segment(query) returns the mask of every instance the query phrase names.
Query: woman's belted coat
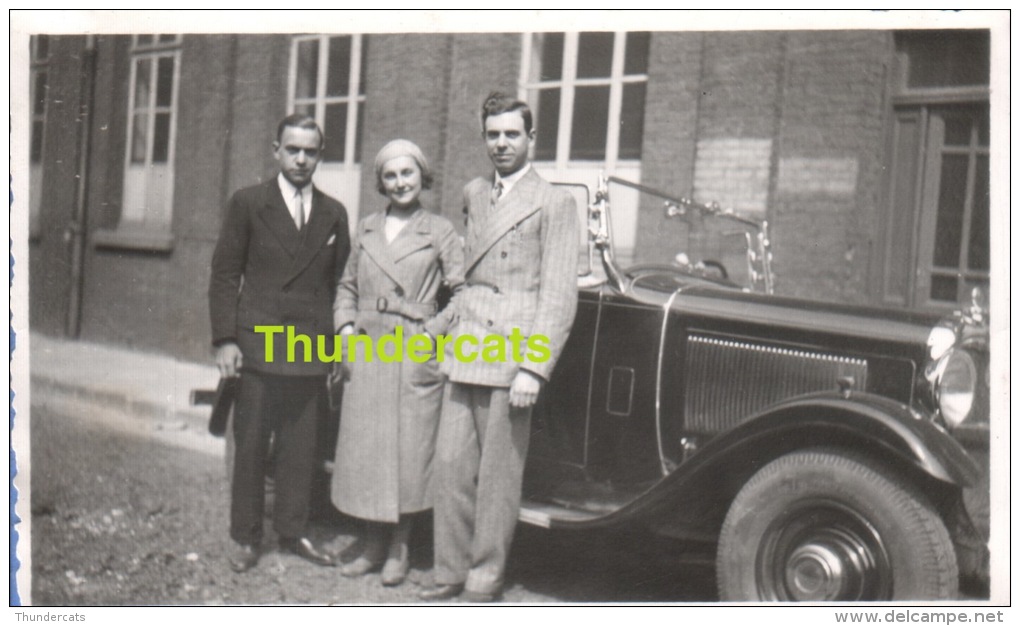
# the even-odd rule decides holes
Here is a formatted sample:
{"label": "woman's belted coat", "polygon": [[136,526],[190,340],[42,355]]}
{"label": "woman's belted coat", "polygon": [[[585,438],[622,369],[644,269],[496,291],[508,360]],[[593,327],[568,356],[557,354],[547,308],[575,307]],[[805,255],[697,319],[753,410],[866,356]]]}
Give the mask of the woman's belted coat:
{"label": "woman's belted coat", "polygon": [[[423,332],[423,323],[436,314],[437,296],[444,281],[454,291],[463,283],[463,253],[461,240],[450,221],[420,208],[391,242],[387,242],[384,228],[386,212],[373,213],[359,223],[352,252],[339,287],[333,311],[336,329],[353,322],[355,333],[372,337],[373,359],[367,361],[364,345],[342,355],[350,373],[344,391],[331,491],[333,504],[344,513],[372,521],[397,522],[400,515],[432,508],[431,469],[442,399],[444,379],[434,358],[418,364],[410,356],[411,337]],[[344,347],[353,346],[347,336]],[[400,344],[402,355],[394,353]]]}

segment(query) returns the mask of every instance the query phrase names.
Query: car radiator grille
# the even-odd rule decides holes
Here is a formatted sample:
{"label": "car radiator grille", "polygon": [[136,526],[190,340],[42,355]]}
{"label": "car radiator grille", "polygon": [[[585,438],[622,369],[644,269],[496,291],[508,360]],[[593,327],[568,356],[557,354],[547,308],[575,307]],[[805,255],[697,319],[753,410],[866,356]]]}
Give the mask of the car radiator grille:
{"label": "car radiator grille", "polygon": [[686,360],[685,430],[713,433],[730,428],[754,413],[786,398],[810,392],[837,389],[840,377],[853,377],[852,389],[865,390],[867,381],[867,364],[865,360],[809,351],[789,349],[761,344],[693,335],[688,340]]}

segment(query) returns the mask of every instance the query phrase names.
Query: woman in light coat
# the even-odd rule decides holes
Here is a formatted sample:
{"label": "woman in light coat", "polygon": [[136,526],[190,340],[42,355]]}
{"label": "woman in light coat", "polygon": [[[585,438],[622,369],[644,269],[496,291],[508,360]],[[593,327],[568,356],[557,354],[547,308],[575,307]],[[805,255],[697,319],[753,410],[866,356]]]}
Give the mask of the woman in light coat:
{"label": "woman in light coat", "polygon": [[383,342],[386,354],[395,355],[396,343],[404,344],[402,358],[381,359],[378,353],[368,362],[363,349],[343,354],[347,370],[331,492],[334,505],[342,512],[367,521],[361,556],[341,568],[345,576],[361,576],[383,565],[382,584],[400,585],[409,570],[408,538],[412,527],[410,514],[432,508],[431,471],[444,382],[434,357],[419,363],[421,351],[411,354],[409,338],[423,332],[423,324],[437,313],[437,296],[443,283],[455,291],[463,282],[463,253],[461,241],[450,221],[421,207],[420,192],[430,187],[433,178],[421,150],[413,142],[397,139],[385,145],[374,160],[378,191],[389,199],[387,210],[369,215],[359,223],[352,251],[334,305],[334,322],[342,335],[368,335],[377,347],[382,336],[402,334],[402,341]]}

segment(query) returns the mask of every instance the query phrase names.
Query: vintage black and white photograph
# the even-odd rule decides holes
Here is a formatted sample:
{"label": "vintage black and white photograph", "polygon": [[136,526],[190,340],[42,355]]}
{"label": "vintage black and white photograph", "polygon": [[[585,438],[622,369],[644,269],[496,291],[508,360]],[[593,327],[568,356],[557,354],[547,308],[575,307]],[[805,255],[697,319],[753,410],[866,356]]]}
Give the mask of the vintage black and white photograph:
{"label": "vintage black and white photograph", "polygon": [[654,605],[704,607],[798,605],[830,607],[820,620],[851,621],[843,608],[954,606],[970,619],[1009,605],[1009,11],[267,11],[19,10],[11,14],[11,607]]}

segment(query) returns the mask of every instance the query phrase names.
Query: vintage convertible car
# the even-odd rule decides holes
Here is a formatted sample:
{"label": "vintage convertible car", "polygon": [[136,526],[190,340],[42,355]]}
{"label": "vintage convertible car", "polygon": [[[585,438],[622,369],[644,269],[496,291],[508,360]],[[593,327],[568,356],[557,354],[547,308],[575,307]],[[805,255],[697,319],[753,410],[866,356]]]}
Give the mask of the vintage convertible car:
{"label": "vintage convertible car", "polygon": [[[972,306],[949,317],[793,299],[774,295],[767,223],[712,205],[701,205],[622,180],[602,178],[588,207],[588,262],[581,272],[577,317],[564,352],[534,412],[520,521],[548,528],[641,527],[658,534],[715,545],[719,597],[726,601],[820,601],[936,599],[987,594],[989,395],[987,314],[977,292]],[[667,263],[620,267],[614,255],[610,210],[610,186],[657,199],[691,245]],[[735,265],[733,242],[743,242]],[[720,255],[693,262],[690,255]]]}
{"label": "vintage convertible car", "polygon": [[[571,186],[587,213],[587,250],[579,277],[579,309],[566,347],[534,410],[520,521],[531,525],[562,529],[619,528],[681,539],[684,546],[707,546],[715,551],[720,599],[727,601],[864,601],[988,597],[989,395],[987,314],[978,293],[969,307],[949,316],[813,302],[774,295],[768,226],[761,220],[667,195],[627,181],[601,178],[593,197],[584,186]],[[663,262],[620,267],[614,254],[610,208],[610,184],[661,204],[677,226],[678,254]],[[330,419],[325,419],[315,500],[319,516],[335,515],[327,493],[337,428],[336,411]],[[207,390],[198,401],[212,403],[216,393]],[[228,437],[227,472],[232,451]]]}

